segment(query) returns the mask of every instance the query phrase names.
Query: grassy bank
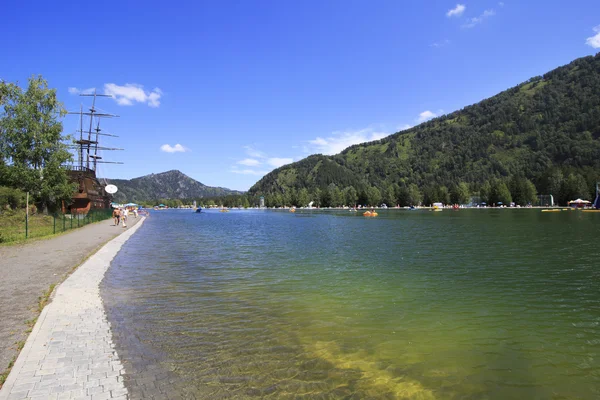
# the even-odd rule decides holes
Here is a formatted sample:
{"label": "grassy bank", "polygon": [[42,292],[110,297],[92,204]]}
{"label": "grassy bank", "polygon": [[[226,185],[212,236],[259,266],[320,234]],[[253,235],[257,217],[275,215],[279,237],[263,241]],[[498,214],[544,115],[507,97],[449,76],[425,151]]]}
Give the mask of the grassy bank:
{"label": "grassy bank", "polygon": [[81,227],[91,223],[111,218],[112,210],[101,210],[93,210],[86,214],[76,215],[66,214],[48,215],[38,214],[30,215],[27,222],[25,210],[7,210],[0,213],[0,243],[10,243],[17,242],[32,238],[38,238],[56,234]]}

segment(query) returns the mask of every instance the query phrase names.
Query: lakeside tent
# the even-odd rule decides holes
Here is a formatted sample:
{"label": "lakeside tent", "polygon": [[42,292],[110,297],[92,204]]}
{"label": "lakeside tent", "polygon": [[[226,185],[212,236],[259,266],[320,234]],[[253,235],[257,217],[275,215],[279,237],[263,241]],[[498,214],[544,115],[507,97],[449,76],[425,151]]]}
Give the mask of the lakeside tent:
{"label": "lakeside tent", "polygon": [[573,203],[576,204],[588,204],[591,202],[589,201],[580,199],[579,197],[578,199],[570,201],[569,204]]}
{"label": "lakeside tent", "polygon": [[584,207],[590,204],[592,202],[585,200],[580,199],[582,198],[578,198],[578,199],[570,201],[568,202],[569,206],[576,207]]}

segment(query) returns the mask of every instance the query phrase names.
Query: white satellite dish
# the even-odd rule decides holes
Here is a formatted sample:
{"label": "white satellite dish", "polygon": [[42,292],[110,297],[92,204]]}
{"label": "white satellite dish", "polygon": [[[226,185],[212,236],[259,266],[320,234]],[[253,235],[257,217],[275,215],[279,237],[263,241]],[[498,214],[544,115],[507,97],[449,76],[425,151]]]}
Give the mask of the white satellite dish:
{"label": "white satellite dish", "polygon": [[117,186],[110,184],[105,187],[105,191],[110,194],[113,194],[117,192],[118,190]]}

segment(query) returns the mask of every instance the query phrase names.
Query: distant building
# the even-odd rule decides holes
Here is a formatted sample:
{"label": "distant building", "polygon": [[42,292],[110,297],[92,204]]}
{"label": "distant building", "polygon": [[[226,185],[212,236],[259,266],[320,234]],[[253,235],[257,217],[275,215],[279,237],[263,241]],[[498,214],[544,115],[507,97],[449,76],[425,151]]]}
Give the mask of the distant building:
{"label": "distant building", "polygon": [[265,207],[264,196],[260,196],[259,200],[259,204],[260,208],[264,208]]}

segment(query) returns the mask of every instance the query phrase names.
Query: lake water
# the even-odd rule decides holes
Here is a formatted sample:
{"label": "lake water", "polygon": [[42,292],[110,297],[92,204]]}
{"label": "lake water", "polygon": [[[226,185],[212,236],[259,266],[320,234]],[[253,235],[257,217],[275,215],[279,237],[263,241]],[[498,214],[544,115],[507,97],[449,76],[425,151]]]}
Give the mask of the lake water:
{"label": "lake water", "polygon": [[530,209],[500,209],[492,210],[429,211],[381,210],[377,219],[346,211],[280,211],[236,210],[226,213],[211,211],[199,214],[180,210],[154,212],[118,253],[102,285],[102,293],[113,328],[118,351],[127,369],[126,382],[134,398],[162,393],[177,393],[183,398],[218,398],[475,399],[600,399],[600,214],[569,211],[546,213]]}

